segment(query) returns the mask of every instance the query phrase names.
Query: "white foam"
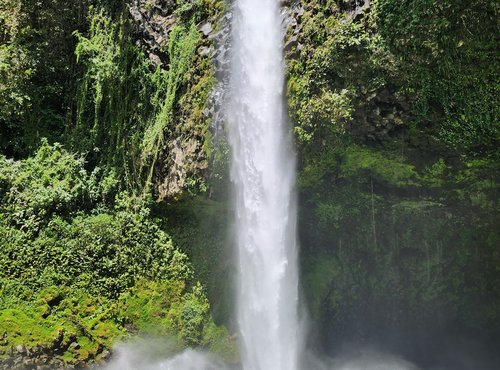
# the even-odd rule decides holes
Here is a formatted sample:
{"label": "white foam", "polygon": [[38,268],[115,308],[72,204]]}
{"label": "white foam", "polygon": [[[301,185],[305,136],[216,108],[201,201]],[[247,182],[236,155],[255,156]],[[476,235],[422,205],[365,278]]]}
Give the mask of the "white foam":
{"label": "white foam", "polygon": [[235,187],[236,223],[239,280],[238,291],[238,321],[240,330],[242,362],[244,370],[297,370],[301,335],[297,319],[298,289],[297,258],[295,229],[296,217],[294,186],[295,182],[295,161],[291,146],[290,135],[285,116],[283,89],[284,85],[283,32],[279,0],[236,0],[234,5],[231,70],[227,116],[232,154],[232,179]]}

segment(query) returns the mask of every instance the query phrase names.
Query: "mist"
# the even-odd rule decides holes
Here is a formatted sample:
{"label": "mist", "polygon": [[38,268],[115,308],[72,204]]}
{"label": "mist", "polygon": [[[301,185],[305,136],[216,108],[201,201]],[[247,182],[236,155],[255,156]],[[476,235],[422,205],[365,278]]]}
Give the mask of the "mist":
{"label": "mist", "polygon": [[109,364],[105,366],[102,370],[203,370],[219,370],[230,369],[230,367],[206,352],[189,349],[180,353],[176,353],[171,343],[165,340],[153,339],[146,339],[130,343],[118,345],[115,349],[113,358]]}

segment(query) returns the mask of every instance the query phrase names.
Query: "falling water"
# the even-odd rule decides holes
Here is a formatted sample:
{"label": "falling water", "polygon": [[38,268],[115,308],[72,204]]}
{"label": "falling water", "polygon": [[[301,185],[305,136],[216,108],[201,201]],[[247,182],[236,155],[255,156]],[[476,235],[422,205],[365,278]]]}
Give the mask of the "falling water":
{"label": "falling water", "polygon": [[295,163],[284,112],[283,95],[284,78],[283,39],[284,34],[279,0],[236,0],[232,28],[232,52],[228,115],[231,148],[233,157],[232,168],[232,177],[235,187],[236,209],[236,230],[239,261],[238,312],[238,322],[240,327],[243,366],[245,370],[297,370],[299,339],[297,312],[298,290],[295,231],[296,215],[293,187],[295,180]]}

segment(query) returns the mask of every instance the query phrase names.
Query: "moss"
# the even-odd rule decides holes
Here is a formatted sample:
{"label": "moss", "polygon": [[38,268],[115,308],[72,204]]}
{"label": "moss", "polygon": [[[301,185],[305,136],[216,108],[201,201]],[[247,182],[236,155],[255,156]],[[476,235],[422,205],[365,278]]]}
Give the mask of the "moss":
{"label": "moss", "polygon": [[[173,339],[178,351],[186,345],[204,346],[231,359],[236,355],[236,346],[224,328],[215,326],[210,317],[208,303],[199,285],[189,290],[180,282],[157,283],[143,280],[116,301],[98,297],[94,298],[82,292],[65,290],[63,299],[47,311],[47,293],[39,293],[34,302],[14,302],[9,305],[13,307],[0,306],[0,332],[7,332],[6,338],[9,346],[23,345],[27,348],[44,347],[53,351],[55,357],[71,363],[77,360],[89,360],[98,359],[104,348],[109,348],[122,339],[131,335],[141,335],[153,337],[165,337]],[[54,344],[57,337],[63,339],[58,344]],[[8,357],[5,350],[0,356]],[[70,346],[74,341],[78,346]],[[50,291],[56,292],[56,287]]]}
{"label": "moss", "polygon": [[[322,307],[325,303],[325,298],[329,297],[332,287],[338,277],[339,273],[336,260],[330,256],[316,256],[307,260],[307,265],[303,267],[306,272],[303,278],[303,284],[308,287],[307,289],[308,307],[310,307],[312,314],[317,317],[321,314]],[[329,302],[329,306],[332,311],[338,310],[338,302]]]}
{"label": "moss", "polygon": [[230,336],[227,330],[224,326],[218,326],[211,322],[204,330],[203,341],[204,345],[207,346],[210,351],[215,354],[228,363],[237,364],[240,362],[240,356],[236,339]]}
{"label": "moss", "polygon": [[[85,311],[81,306],[72,304],[70,299],[66,299],[60,302],[61,307],[53,308],[49,314],[40,312],[39,304],[33,303],[17,303],[15,309],[0,307],[0,331],[8,333],[5,338],[10,346],[23,345],[27,348],[35,350],[35,347],[44,347],[52,351],[56,357],[66,361],[73,361],[77,359],[96,359],[103,348],[109,348],[126,333],[117,324],[109,321],[104,321],[97,315],[81,315]],[[60,350],[69,347],[75,339],[79,347],[75,349],[67,350],[60,354]],[[71,311],[62,310],[66,306],[71,306]],[[93,304],[103,303],[93,300]],[[62,341],[56,340],[62,336]]]}
{"label": "moss", "polygon": [[229,220],[229,204],[225,201],[219,201],[199,196],[187,196],[170,206],[158,205],[155,210],[155,215],[166,219],[164,227],[169,230],[181,249],[189,255],[194,267],[196,280],[203,281],[207,289],[207,294],[212,305],[211,309],[215,320],[219,324],[229,324],[232,316],[234,299],[233,292],[233,267],[230,246],[225,237]]}
{"label": "moss", "polygon": [[189,27],[180,25],[176,25],[172,30],[169,38],[168,53],[170,60],[170,65],[166,77],[167,79],[165,97],[161,110],[151,126],[147,128],[145,132],[142,147],[146,155],[154,154],[164,142],[165,130],[173,130],[172,126],[174,123],[174,114],[177,110],[176,106],[179,101],[179,89],[189,81],[192,71],[192,63],[194,59],[196,49],[201,40],[201,37],[194,24]]}
{"label": "moss", "polygon": [[387,154],[382,152],[354,146],[347,149],[343,157],[340,171],[342,176],[349,177],[355,177],[364,171],[377,180],[395,186],[413,186],[419,184],[419,176],[414,166],[410,164],[406,163],[405,159],[396,157],[392,158]]}

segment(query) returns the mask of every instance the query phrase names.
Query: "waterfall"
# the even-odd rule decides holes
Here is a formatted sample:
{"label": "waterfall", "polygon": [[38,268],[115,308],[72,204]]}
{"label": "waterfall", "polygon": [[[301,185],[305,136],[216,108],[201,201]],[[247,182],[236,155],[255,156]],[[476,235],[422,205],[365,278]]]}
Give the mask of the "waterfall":
{"label": "waterfall", "polygon": [[[418,370],[415,366],[397,357],[362,348],[340,355],[337,359],[319,358],[312,352],[308,353],[304,350],[298,316],[298,279],[296,229],[296,198],[294,188],[296,173],[292,136],[287,123],[284,92],[283,21],[279,0],[234,0],[233,12],[225,19],[232,19],[232,34],[229,84],[225,79],[217,93],[217,102],[225,105],[223,116],[227,119],[232,158],[231,178],[234,184],[236,243],[238,250],[238,321],[240,332],[241,354],[243,370],[299,370],[299,358],[303,369],[328,370]],[[158,359],[149,352],[156,346],[148,339],[143,347],[133,344],[118,347],[116,357],[104,370],[133,370],[137,369],[156,370],[221,370],[233,368],[204,352],[188,350],[169,358]],[[224,66],[226,60],[221,56]]]}
{"label": "waterfall", "polygon": [[298,301],[298,284],[296,238],[295,232],[296,216],[295,195],[293,190],[295,182],[295,163],[284,105],[284,71],[283,44],[284,32],[279,0],[235,0],[232,30],[232,50],[227,112],[232,159],[231,177],[234,184],[236,211],[236,242],[238,250],[238,318],[243,366],[244,370],[296,370],[300,343],[297,309]]}

